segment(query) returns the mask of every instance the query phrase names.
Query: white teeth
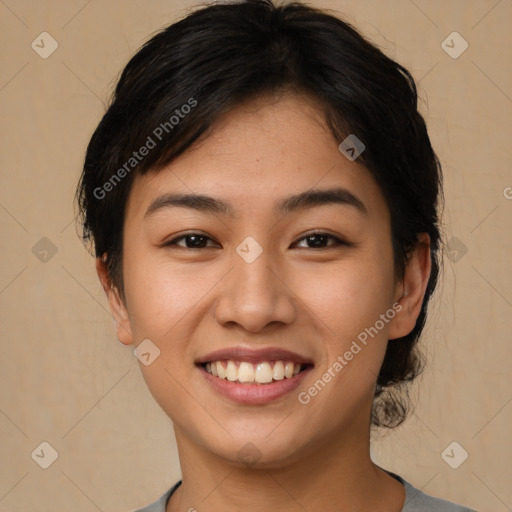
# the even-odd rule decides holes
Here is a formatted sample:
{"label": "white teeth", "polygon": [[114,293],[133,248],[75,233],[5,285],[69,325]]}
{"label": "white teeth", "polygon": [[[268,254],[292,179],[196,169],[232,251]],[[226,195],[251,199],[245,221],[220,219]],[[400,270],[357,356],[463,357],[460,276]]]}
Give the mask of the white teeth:
{"label": "white teeth", "polygon": [[222,379],[226,379],[232,382],[265,384],[286,378],[291,378],[300,373],[302,366],[298,363],[279,361],[271,362],[267,361],[263,361],[255,365],[248,362],[236,362],[232,360],[225,361],[213,361],[205,364],[206,371],[212,375]]}
{"label": "white teeth", "polygon": [[237,368],[234,362],[230,360],[227,365],[226,372],[226,376],[228,380],[234,382],[238,377],[238,373]]}
{"label": "white teeth", "polygon": [[[272,381],[273,377],[272,368],[268,362],[263,362],[258,364],[256,369],[255,376],[255,381],[259,383],[268,383]],[[300,365],[299,368],[300,370]]]}
{"label": "white teeth", "polygon": [[223,366],[221,361],[218,361],[214,363],[211,363],[216,365],[217,372],[217,376],[222,379],[225,379],[226,377],[226,372],[224,367]]}
{"label": "white teeth", "polygon": [[290,378],[293,376],[294,368],[294,364],[291,362],[287,362],[285,366],[285,371],[284,369],[285,376],[286,378]]}
{"label": "white teeth", "polygon": [[284,371],[284,366],[283,361],[277,361],[274,366],[273,371],[273,378],[276,380],[280,380],[284,379],[285,374]]}
{"label": "white teeth", "polygon": [[239,382],[252,382],[254,381],[255,373],[253,365],[249,363],[245,362],[241,362],[239,367],[238,370],[238,378]]}

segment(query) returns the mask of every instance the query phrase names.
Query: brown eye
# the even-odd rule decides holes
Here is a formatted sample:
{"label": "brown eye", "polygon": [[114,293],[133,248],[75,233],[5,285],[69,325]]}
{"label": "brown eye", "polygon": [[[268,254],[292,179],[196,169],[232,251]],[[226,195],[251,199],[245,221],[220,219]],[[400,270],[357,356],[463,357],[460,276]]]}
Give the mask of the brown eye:
{"label": "brown eye", "polygon": [[[333,246],[346,245],[350,245],[339,238],[334,236],[327,233],[319,232],[314,232],[302,238],[298,242],[306,241],[307,246],[305,248],[324,248]],[[327,243],[329,239],[335,242],[330,244]]]}
{"label": "brown eye", "polygon": [[[176,245],[180,247],[191,249],[200,249],[205,248],[208,241],[213,239],[209,237],[200,233],[189,233],[176,238],[170,241],[163,244],[164,248],[165,247]],[[179,244],[178,242],[184,240],[186,245]]]}

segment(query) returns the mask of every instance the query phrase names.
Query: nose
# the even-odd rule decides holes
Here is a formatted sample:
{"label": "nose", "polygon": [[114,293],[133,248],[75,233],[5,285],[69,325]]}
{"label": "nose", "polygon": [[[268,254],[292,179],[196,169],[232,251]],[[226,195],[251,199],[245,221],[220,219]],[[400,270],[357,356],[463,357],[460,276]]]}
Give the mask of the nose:
{"label": "nose", "polygon": [[276,263],[269,251],[264,250],[253,262],[246,262],[235,250],[232,259],[232,268],[219,285],[219,293],[215,308],[215,317],[218,323],[224,327],[236,324],[247,331],[256,333],[261,331],[271,324],[275,327],[279,324],[290,324],[295,320],[297,299],[287,282],[286,273],[282,266]]}

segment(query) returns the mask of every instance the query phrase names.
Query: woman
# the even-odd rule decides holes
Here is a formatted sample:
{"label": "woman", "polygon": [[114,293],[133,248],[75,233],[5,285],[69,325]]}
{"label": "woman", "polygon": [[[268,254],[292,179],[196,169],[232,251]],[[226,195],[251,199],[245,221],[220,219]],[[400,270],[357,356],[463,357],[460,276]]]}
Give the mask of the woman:
{"label": "woman", "polygon": [[370,458],[369,437],[371,426],[397,427],[406,417],[407,404],[399,394],[400,386],[415,378],[421,369],[416,347],[438,277],[440,237],[437,205],[441,194],[441,170],[417,106],[416,85],[407,70],[384,55],[342,20],[298,3],[275,7],[270,0],[250,0],[201,8],[156,35],[131,59],[121,76],[111,104],[89,143],[78,194],[86,238],[94,242],[98,276],[106,292],[121,343],[134,346],[146,382],[156,401],[173,421],[183,477],[143,512],[209,511],[340,511],[467,511],[471,509],[428,496],[400,477],[377,466]]}

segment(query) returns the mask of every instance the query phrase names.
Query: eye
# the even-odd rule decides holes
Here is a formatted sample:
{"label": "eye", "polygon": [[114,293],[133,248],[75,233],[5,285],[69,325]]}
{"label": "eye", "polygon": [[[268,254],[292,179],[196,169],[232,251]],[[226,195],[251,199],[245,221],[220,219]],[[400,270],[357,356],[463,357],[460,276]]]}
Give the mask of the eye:
{"label": "eye", "polygon": [[[313,246],[306,246],[305,248],[324,248],[332,246],[347,245],[351,245],[339,238],[324,232],[319,231],[315,231],[300,239],[297,243],[304,241],[308,244],[310,244]],[[334,243],[325,245],[328,239],[334,240]],[[300,247],[304,248],[304,246]]]}
{"label": "eye", "polygon": [[[194,232],[183,235],[163,244],[164,247],[175,245],[186,248],[193,249],[198,249],[205,248],[206,244],[208,240],[213,241],[211,238],[203,234]],[[185,245],[179,244],[177,242],[185,239]]]}

